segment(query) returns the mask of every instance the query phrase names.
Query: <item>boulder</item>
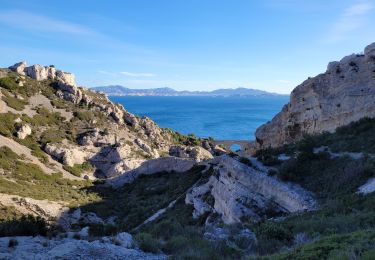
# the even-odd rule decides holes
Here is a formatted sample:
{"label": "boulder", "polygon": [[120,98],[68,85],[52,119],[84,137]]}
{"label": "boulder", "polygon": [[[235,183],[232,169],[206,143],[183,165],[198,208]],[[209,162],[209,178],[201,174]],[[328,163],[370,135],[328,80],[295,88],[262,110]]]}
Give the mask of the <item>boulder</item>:
{"label": "boulder", "polygon": [[138,138],[134,140],[135,144],[137,144],[144,152],[148,154],[153,158],[158,158],[159,156],[159,152],[158,154],[157,150],[153,149],[147,144],[143,141],[140,139]]}
{"label": "boulder", "polygon": [[213,157],[211,153],[202,147],[198,146],[190,147],[192,146],[184,146],[178,145],[180,146],[174,146],[170,147],[169,151],[169,155],[182,158],[189,158],[193,159],[198,162],[205,160],[212,159]]}
{"label": "boulder", "polygon": [[25,69],[27,66],[26,62],[24,61],[17,63],[9,67],[9,69],[21,75],[26,75],[25,70]]}
{"label": "boulder", "polygon": [[51,71],[51,78],[54,79],[54,78],[60,82],[64,84],[69,86],[76,87],[75,77],[74,74],[68,72],[64,72],[60,70],[56,70],[53,68],[49,67]]}
{"label": "boulder", "polygon": [[215,146],[213,150],[214,154],[217,155],[222,155],[227,153],[227,151],[225,149],[218,145],[215,145]]}
{"label": "boulder", "polygon": [[30,125],[28,124],[24,124],[20,126],[17,131],[17,137],[20,139],[24,139],[32,133],[32,130]]}
{"label": "boulder", "polygon": [[126,248],[132,248],[134,243],[133,244],[133,239],[131,235],[129,233],[125,232],[120,232],[122,233],[117,234],[115,238],[116,240],[116,242],[120,243],[120,245]]}
{"label": "boulder", "polygon": [[79,238],[88,238],[89,236],[89,229],[91,228],[87,227],[82,228],[77,234],[81,237]]}

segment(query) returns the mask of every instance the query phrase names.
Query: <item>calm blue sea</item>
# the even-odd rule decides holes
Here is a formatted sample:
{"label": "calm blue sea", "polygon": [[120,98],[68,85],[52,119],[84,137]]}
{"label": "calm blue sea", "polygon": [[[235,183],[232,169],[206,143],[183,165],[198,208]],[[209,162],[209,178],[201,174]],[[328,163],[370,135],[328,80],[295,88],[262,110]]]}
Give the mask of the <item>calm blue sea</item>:
{"label": "calm blue sea", "polygon": [[219,140],[255,140],[254,134],[257,127],[268,121],[281,110],[282,106],[288,102],[288,96],[268,97],[165,97],[157,97],[153,96],[135,97],[130,96],[120,97],[112,96],[110,99],[121,104],[130,112],[140,116],[148,116],[162,127],[170,128],[181,133],[186,134],[193,133],[197,136],[202,137],[213,137]]}

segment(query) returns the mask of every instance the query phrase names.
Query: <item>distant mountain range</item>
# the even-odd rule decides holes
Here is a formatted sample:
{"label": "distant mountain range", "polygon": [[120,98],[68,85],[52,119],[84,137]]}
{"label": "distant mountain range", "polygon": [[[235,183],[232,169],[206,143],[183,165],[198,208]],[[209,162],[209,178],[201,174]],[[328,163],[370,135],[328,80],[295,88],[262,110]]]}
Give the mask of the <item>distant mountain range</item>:
{"label": "distant mountain range", "polygon": [[163,88],[141,89],[132,89],[128,88],[118,85],[113,85],[109,86],[102,86],[90,88],[93,90],[104,93],[110,96],[278,96],[282,94],[273,93],[256,89],[244,88],[240,87],[235,89],[219,89],[211,91],[178,91],[171,88]]}

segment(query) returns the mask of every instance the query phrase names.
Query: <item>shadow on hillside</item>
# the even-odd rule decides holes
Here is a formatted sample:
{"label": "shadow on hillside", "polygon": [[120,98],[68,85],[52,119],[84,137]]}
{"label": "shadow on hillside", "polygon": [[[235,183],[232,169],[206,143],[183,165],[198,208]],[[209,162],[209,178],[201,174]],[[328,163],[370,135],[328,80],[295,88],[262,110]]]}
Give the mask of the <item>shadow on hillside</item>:
{"label": "shadow on hillside", "polygon": [[[143,223],[148,218],[159,210],[167,207],[169,203],[179,198],[183,198],[186,191],[202,177],[201,172],[206,166],[196,166],[186,172],[179,173],[177,172],[162,172],[150,175],[142,175],[133,182],[117,189],[105,186],[102,181],[98,181],[95,185],[84,189],[85,192],[97,194],[102,200],[77,207],[81,210],[81,219],[76,223],[77,228],[85,226],[90,226],[90,232],[105,235],[121,231],[129,231]],[[70,218],[74,211],[73,209],[60,218],[59,223],[63,225],[66,220]],[[91,224],[85,223],[85,218],[88,220],[93,220],[97,224]],[[89,213],[95,213],[98,218]]]}

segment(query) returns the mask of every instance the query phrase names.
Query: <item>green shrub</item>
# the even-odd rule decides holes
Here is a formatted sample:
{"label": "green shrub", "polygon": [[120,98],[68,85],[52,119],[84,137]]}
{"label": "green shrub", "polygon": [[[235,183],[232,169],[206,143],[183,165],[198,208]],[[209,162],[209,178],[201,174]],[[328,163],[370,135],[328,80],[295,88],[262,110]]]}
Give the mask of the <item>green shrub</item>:
{"label": "green shrub", "polygon": [[62,115],[58,112],[53,112],[51,113],[47,108],[43,107],[38,107],[37,112],[37,113],[30,121],[31,124],[37,126],[46,126],[59,125],[64,122],[65,118],[61,116]]}
{"label": "green shrub", "polygon": [[83,164],[75,164],[73,167],[64,165],[63,167],[65,170],[78,177],[81,177],[82,173],[92,171],[94,170],[93,166],[88,162],[84,162]]}
{"label": "green shrub", "polygon": [[18,245],[18,241],[15,239],[10,239],[8,243],[8,247],[11,248],[13,248],[17,246]]}
{"label": "green shrub", "polygon": [[278,158],[279,151],[277,149],[269,148],[265,148],[267,149],[259,150],[257,151],[255,155],[259,161],[261,161],[264,165],[269,166],[279,165],[281,162]]}
{"label": "green shrub", "polygon": [[0,114],[0,134],[7,137],[12,137],[15,132],[16,132],[14,120],[18,117],[14,114],[9,112],[8,113]]}
{"label": "green shrub", "polygon": [[293,237],[292,232],[283,226],[276,222],[268,221],[265,222],[258,227],[256,231],[257,237],[268,240],[274,239],[277,240],[284,242],[291,241]]}
{"label": "green shrub", "polygon": [[47,129],[41,134],[39,142],[43,145],[47,144],[48,143],[58,143],[63,141],[63,140],[66,136],[65,132],[60,129],[61,130],[55,129]]}
{"label": "green shrub", "polygon": [[19,87],[19,86],[13,78],[9,77],[3,77],[5,78],[0,78],[0,87],[8,90],[12,92],[12,91],[16,91]]}
{"label": "green shrub", "polygon": [[94,119],[94,113],[90,111],[76,111],[73,113],[74,117],[78,118],[80,120],[88,122]]}
{"label": "green shrub", "polygon": [[90,224],[89,227],[89,235],[93,237],[107,236],[111,236],[114,235],[119,232],[119,230],[117,226],[106,224]]}
{"label": "green shrub", "polygon": [[250,166],[248,167],[253,167],[253,165],[250,159],[249,159],[245,157],[239,157],[238,161],[239,159],[239,163],[240,162],[244,164]]}
{"label": "green shrub", "polygon": [[22,214],[16,208],[12,206],[5,206],[0,204],[0,224],[3,221],[12,219],[16,218],[21,217]]}
{"label": "green shrub", "polygon": [[333,235],[325,237],[315,242],[310,243],[289,252],[270,256],[271,259],[346,259],[359,259],[362,253],[365,257],[367,252],[372,257],[375,246],[375,235],[374,231],[361,231],[340,235]]}
{"label": "green shrub", "polygon": [[140,249],[146,252],[157,253],[161,250],[160,249],[161,246],[158,240],[152,237],[153,236],[147,233],[139,233],[134,237],[138,244]]}
{"label": "green shrub", "polygon": [[9,73],[7,74],[11,76],[5,77],[0,79],[0,87],[7,90],[12,93],[16,94],[20,94],[20,95],[29,97],[36,94],[39,90],[40,88],[37,83],[33,80],[29,79],[26,78],[26,83],[25,81],[24,86],[20,86],[18,83],[19,79],[17,74]]}
{"label": "green shrub", "polygon": [[2,99],[8,106],[16,110],[21,111],[25,109],[25,107],[28,103],[27,101],[21,100],[11,96],[3,96]]}
{"label": "green shrub", "polygon": [[8,220],[0,222],[0,236],[27,236],[46,235],[47,231],[47,224],[43,219],[39,217],[35,217],[31,215],[25,215],[20,218]]}
{"label": "green shrub", "polygon": [[99,200],[97,192],[87,192],[86,188],[92,186],[91,181],[76,181],[64,179],[61,173],[49,175],[43,172],[40,167],[34,164],[21,161],[19,156],[6,147],[0,147],[0,168],[4,169],[5,176],[0,176],[0,193],[18,195],[24,197],[29,197],[37,199],[47,199],[55,201],[65,201],[69,202],[73,205],[80,204],[87,204],[88,201],[92,202]]}
{"label": "green shrub", "polygon": [[80,234],[76,233],[73,235],[73,239],[80,240],[81,238]]}

